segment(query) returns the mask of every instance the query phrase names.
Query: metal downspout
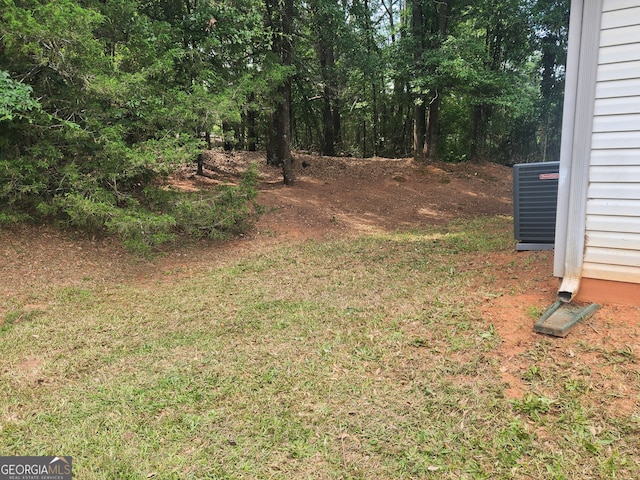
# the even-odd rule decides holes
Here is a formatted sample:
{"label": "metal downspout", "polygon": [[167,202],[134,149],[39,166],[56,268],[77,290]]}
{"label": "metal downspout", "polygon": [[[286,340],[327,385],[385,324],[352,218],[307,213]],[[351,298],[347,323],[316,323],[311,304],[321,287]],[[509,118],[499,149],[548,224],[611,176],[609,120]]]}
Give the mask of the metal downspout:
{"label": "metal downspout", "polygon": [[[589,0],[587,4],[582,0],[575,0],[572,4],[572,21],[574,11],[581,21],[579,48],[575,78],[570,79],[576,82],[575,98],[567,101],[573,102],[575,115],[573,119],[573,132],[569,140],[571,147],[568,169],[561,164],[561,178],[565,175],[564,188],[568,188],[568,196],[563,214],[566,227],[566,236],[562,244],[563,248],[564,267],[558,297],[563,302],[570,302],[580,288],[584,256],[586,225],[586,208],[588,193],[595,96],[602,10],[603,0]],[[576,19],[570,23],[575,26]],[[576,13],[574,7],[579,9]]]}
{"label": "metal downspout", "polygon": [[568,221],[571,168],[573,144],[573,137],[575,133],[575,119],[579,73],[580,49],[584,0],[571,0],[571,7],[565,85],[560,156],[558,193],[555,235],[554,270],[554,276],[564,278],[567,244],[567,228]]}

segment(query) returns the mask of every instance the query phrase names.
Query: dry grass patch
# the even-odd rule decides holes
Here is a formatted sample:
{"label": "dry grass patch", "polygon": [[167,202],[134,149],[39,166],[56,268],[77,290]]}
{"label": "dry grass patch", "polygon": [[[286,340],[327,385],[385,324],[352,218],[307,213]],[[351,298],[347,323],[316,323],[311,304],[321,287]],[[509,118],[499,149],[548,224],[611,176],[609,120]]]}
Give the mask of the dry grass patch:
{"label": "dry grass patch", "polygon": [[[493,274],[468,265],[488,253],[512,248],[507,218],[497,217],[425,231],[280,247],[272,251],[158,284],[93,285],[33,292],[46,311],[17,321],[0,333],[1,376],[0,439],[5,455],[72,454],[76,476],[83,479],[324,478],[631,478],[640,474],[634,460],[640,453],[638,413],[614,416],[596,407],[606,399],[589,387],[589,374],[566,373],[555,358],[535,349],[522,354],[535,356],[537,369],[529,371],[527,395],[518,400],[507,399],[496,350],[501,340],[493,324],[481,317],[481,305],[495,289]],[[622,369],[636,364],[634,355],[608,351],[609,359]],[[629,374],[630,388],[638,389],[638,378]]]}

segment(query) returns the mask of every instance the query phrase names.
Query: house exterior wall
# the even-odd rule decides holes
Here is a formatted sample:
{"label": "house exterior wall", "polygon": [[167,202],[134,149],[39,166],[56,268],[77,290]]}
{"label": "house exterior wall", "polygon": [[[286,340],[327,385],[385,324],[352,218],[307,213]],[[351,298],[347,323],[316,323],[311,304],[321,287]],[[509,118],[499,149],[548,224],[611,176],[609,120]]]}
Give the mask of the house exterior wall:
{"label": "house exterior wall", "polygon": [[585,246],[582,276],[586,278],[636,283],[640,283],[640,0],[604,0],[602,5],[601,24],[597,67],[586,208]]}

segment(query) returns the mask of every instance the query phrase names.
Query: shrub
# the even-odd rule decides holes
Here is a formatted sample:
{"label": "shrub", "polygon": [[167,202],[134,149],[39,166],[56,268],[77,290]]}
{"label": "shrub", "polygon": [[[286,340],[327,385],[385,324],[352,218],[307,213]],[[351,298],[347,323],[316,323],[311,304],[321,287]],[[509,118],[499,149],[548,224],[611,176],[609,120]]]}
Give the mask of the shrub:
{"label": "shrub", "polygon": [[131,250],[145,254],[174,241],[178,237],[222,239],[244,232],[253,225],[253,221],[261,212],[261,208],[255,201],[257,191],[255,187],[258,177],[256,165],[252,165],[242,176],[238,185],[221,186],[215,189],[196,192],[181,192],[165,185],[150,185],[140,193],[139,198],[121,193],[117,196],[110,192],[94,189],[86,193],[75,192],[56,197],[52,203],[39,205],[39,212],[60,224],[76,227],[88,231],[101,231],[115,235]]}

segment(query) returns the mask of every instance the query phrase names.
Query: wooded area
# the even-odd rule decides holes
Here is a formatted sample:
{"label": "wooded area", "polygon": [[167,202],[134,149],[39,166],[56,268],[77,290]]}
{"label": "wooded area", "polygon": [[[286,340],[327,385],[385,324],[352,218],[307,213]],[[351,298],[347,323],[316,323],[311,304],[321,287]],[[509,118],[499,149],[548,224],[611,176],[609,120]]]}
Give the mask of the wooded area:
{"label": "wooded area", "polygon": [[[157,231],[159,241],[187,217],[188,230],[213,232],[221,229],[203,227],[207,222],[231,226],[252,199],[251,181],[241,190],[228,190],[228,204],[235,213],[215,219],[193,219],[198,206],[186,206],[153,186],[153,179],[168,173],[176,165],[194,161],[211,137],[226,149],[266,150],[269,164],[282,165],[285,183],[292,183],[291,148],[333,156],[413,156],[418,161],[492,161],[506,164],[558,158],[569,8],[567,0],[235,0],[216,2],[209,0],[2,0],[0,32],[0,196],[3,206],[0,220],[9,221],[23,216],[63,218],[74,226],[106,228],[135,237],[138,230]],[[131,217],[139,226],[130,231]]]}

